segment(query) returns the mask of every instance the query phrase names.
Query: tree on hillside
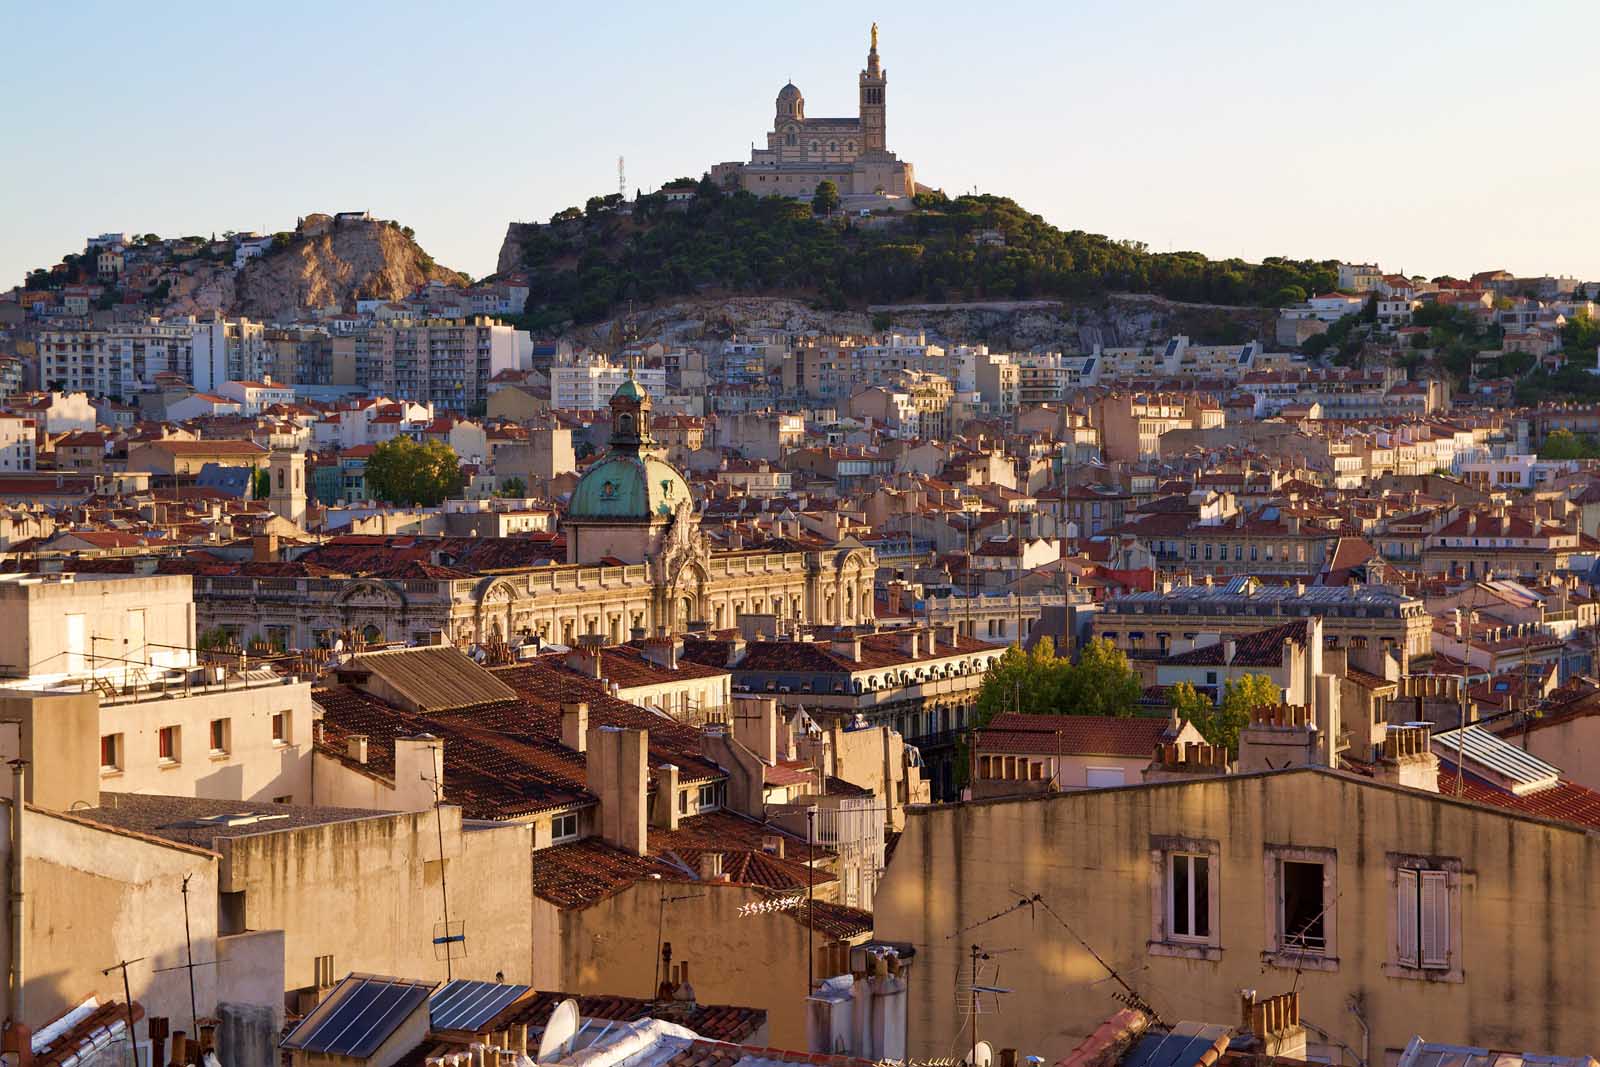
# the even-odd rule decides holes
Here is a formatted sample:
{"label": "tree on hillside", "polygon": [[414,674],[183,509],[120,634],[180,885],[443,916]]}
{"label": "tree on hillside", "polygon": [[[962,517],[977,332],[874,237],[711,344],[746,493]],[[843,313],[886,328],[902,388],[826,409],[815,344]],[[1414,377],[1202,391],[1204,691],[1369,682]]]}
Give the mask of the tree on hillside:
{"label": "tree on hillside", "polygon": [[830,180],[824,180],[817,187],[812,202],[813,214],[830,217],[840,206],[840,197],[836,184]]}
{"label": "tree on hillside", "polygon": [[398,437],[377,446],[364,467],[367,486],[377,499],[404,506],[437,506],[460,490],[464,482],[457,455],[449,446],[437,441],[420,444],[408,437]]}
{"label": "tree on hillside", "polygon": [[270,494],[270,475],[268,469],[263,468],[253,471],[250,481],[251,498],[255,500],[266,499]]}

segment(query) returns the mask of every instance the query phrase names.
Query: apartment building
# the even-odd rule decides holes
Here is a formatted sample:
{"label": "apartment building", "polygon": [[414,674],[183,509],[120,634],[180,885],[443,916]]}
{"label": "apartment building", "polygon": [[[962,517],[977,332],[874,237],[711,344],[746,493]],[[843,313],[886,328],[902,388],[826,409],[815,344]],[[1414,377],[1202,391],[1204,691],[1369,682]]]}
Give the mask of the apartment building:
{"label": "apartment building", "polygon": [[1431,652],[1432,619],[1423,600],[1381,585],[1347,586],[1268,585],[1249,577],[1237,577],[1223,584],[1162,585],[1153,591],[1132,593],[1109,599],[1092,621],[1093,636],[1107,638],[1130,653],[1167,653],[1177,641],[1192,641],[1202,634],[1238,634],[1256,632],[1287,618],[1312,617],[1321,618],[1325,635],[1346,645],[1359,639],[1375,649],[1391,650],[1405,662]]}
{"label": "apartment building", "polygon": [[192,373],[190,377],[191,384],[200,392],[214,392],[226,381],[257,380],[270,373],[273,350],[267,343],[264,324],[247,319],[229,320],[215,314],[208,320],[198,320],[191,328]]}
{"label": "apartment building", "polygon": [[518,348],[515,329],[482,316],[468,320],[397,320],[375,326],[367,337],[367,377],[359,377],[359,383],[372,390],[459,414],[469,413],[487,403],[489,382],[500,372],[518,367]]}
{"label": "apartment building", "polygon": [[604,410],[615,392],[631,377],[653,396],[663,396],[667,391],[666,369],[657,367],[631,368],[599,356],[570,365],[553,365],[550,369],[551,407],[560,410]]}
{"label": "apartment building", "polygon": [[193,369],[193,338],[197,328],[191,316],[93,327],[42,330],[37,340],[41,382],[48,387],[88,393],[93,396],[126,399],[143,390],[154,387],[158,375],[171,373],[192,381]]}
{"label": "apartment building", "polygon": [[35,470],[36,424],[32,418],[21,416],[0,414],[0,473],[30,472]]}
{"label": "apartment building", "polygon": [[1200,396],[1188,395],[1114,393],[1096,400],[1091,418],[1100,435],[1104,456],[1114,460],[1139,460],[1159,458],[1161,454],[1160,438],[1163,434],[1176,430],[1221,428],[1224,424],[1224,412],[1214,403]]}

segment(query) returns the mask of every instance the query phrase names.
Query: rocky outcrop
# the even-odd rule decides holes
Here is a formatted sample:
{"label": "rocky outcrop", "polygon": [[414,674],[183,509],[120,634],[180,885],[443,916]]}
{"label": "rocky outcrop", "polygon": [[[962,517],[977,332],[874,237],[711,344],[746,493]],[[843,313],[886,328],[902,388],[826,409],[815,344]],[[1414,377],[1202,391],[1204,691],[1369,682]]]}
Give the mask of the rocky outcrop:
{"label": "rocky outcrop", "polygon": [[[627,321],[628,333],[636,337],[686,340],[735,336],[761,328],[827,334],[864,334],[884,330],[925,331],[953,342],[986,344],[998,351],[1027,350],[1041,345],[1072,351],[1090,351],[1096,343],[1106,346],[1145,344],[1151,339],[1186,333],[1197,343],[1241,343],[1255,338],[1270,342],[1275,313],[1269,309],[1181,303],[1145,295],[1113,294],[1077,303],[1043,301],[881,306],[862,311],[829,311],[789,298],[734,296],[682,301],[639,310]],[[572,341],[605,349],[615,348],[622,340],[622,323],[616,319],[569,332]]]}
{"label": "rocky outcrop", "polygon": [[507,232],[498,255],[496,273],[502,275],[509,274],[520,270],[523,265],[524,244],[537,231],[537,224],[513,222],[508,225]]}
{"label": "rocky outcrop", "polygon": [[466,276],[438,265],[394,222],[373,220],[343,220],[329,226],[300,231],[285,244],[248,263],[236,276],[234,311],[252,318],[267,319],[292,317],[298,309],[335,306],[351,310],[358,299],[396,300],[407,296],[417,287],[434,280],[458,287],[468,283]]}

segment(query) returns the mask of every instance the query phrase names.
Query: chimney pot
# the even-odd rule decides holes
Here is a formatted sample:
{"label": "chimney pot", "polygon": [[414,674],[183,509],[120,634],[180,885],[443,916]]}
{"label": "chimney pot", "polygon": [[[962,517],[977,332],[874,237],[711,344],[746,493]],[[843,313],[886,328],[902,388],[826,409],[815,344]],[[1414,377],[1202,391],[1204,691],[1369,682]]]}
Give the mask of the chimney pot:
{"label": "chimney pot", "polygon": [[586,751],[589,705],[583,701],[578,703],[567,703],[562,705],[561,734],[563,747],[582,754]]}
{"label": "chimney pot", "polygon": [[348,736],[346,750],[347,754],[350,758],[363,765],[368,763],[368,736],[356,734]]}

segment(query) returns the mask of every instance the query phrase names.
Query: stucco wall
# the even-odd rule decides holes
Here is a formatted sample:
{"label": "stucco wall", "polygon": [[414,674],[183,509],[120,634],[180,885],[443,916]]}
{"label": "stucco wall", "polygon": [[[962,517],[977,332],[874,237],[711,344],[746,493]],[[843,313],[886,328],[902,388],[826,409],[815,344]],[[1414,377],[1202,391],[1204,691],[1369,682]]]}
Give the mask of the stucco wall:
{"label": "stucco wall", "polygon": [[[24,830],[25,878],[25,1020],[36,1028],[91,996],[122,1001],[124,994],[120,969],[103,976],[101,970],[123,959],[145,958],[128,968],[132,996],[152,1015],[187,1021],[191,1011],[187,970],[158,970],[186,965],[182,879],[189,874],[190,923],[196,961],[210,960],[217,919],[217,858],[209,853],[102,830],[44,812],[28,810]],[[216,968],[200,967],[193,970],[199,1012],[211,1015],[216,997]],[[0,834],[0,876],[11,893],[9,835]],[[10,923],[0,923],[0,958],[10,960]],[[0,819],[9,820],[9,805],[0,805]]]}
{"label": "stucco wall", "polygon": [[[540,945],[540,955],[553,954],[559,961],[560,985],[539,985],[552,971],[540,969],[537,987],[641,997],[652,996],[656,970],[658,922],[662,939],[672,943],[674,963],[686,962],[698,1002],[763,1008],[769,1012],[770,1040],[775,1048],[804,1049],[806,1040],[804,1011],[807,970],[807,930],[790,915],[777,912],[748,917],[739,915],[740,905],[763,898],[752,888],[727,884],[637,884],[587,909],[562,911],[556,924],[550,923],[551,906],[541,902],[542,916],[534,924],[542,933],[559,924],[559,948]],[[661,906],[662,892],[668,897],[691,897]],[[827,940],[818,934],[817,947]]]}
{"label": "stucco wall", "polygon": [[[911,1055],[945,1055],[962,1021],[949,1005],[961,955],[948,936],[1036,892],[1167,1017],[1228,1022],[1238,1017],[1237,989],[1281,992],[1298,984],[1303,1016],[1357,1050],[1363,1038],[1348,998],[1359,997],[1372,1032],[1371,1062],[1380,1063],[1420,1028],[1432,1039],[1488,1047],[1580,1052],[1600,1046],[1599,983],[1589,962],[1600,931],[1592,890],[1600,873],[1600,838],[1430,794],[1403,790],[1318,769],[922,809],[913,812],[876,897],[877,936],[919,946],[910,1004]],[[987,1040],[1053,1059],[1062,1056],[1118,1007],[1104,969],[1043,910],[1024,908],[958,940],[1020,951],[1002,958],[1009,988],[1001,1013],[984,1019]],[[1453,925],[1464,981],[1425,981],[1384,974],[1393,950],[1391,852],[1461,859],[1460,922]],[[1337,898],[1329,917],[1339,958],[1336,969],[1295,971],[1263,963],[1271,905],[1264,849],[1267,845],[1333,848]],[[1214,961],[1153,954],[1153,836],[1212,840],[1218,848],[1220,957]]]}
{"label": "stucco wall", "polygon": [[[191,661],[194,644],[194,616],[192,608],[192,579],[186,575],[94,579],[84,576],[73,581],[21,581],[0,583],[0,602],[14,623],[0,629],[0,665],[28,676],[87,672],[92,665],[99,673],[121,670],[127,660],[168,664]],[[84,615],[81,656],[68,656],[68,615]],[[145,637],[143,645],[129,643],[129,612],[143,612]]]}
{"label": "stucco wall", "polygon": [[[444,979],[445,967],[432,942],[442,918],[438,837],[434,811],[382,816],[223,840],[223,892],[243,891],[248,928],[285,930],[285,981],[291,989],[312,984],[316,956],[332,954],[336,978],[353,971]],[[498,970],[513,982],[526,981],[532,957],[529,923],[531,900],[531,827],[519,824],[462,832],[458,807],[442,808],[451,923],[464,923],[467,955],[453,964],[456,978],[492,979]]]}

